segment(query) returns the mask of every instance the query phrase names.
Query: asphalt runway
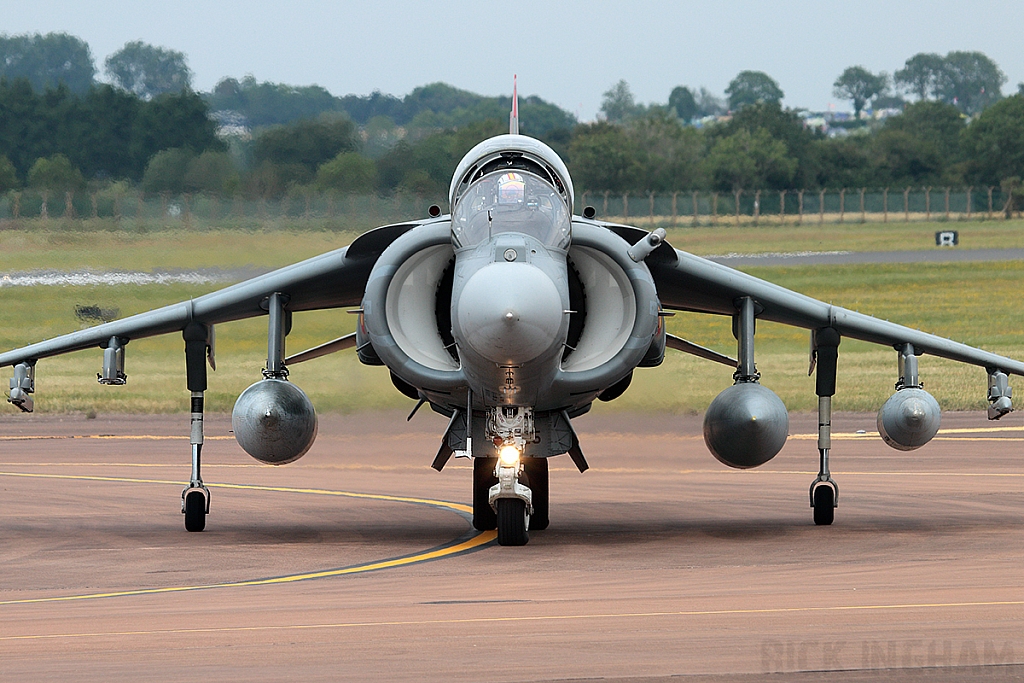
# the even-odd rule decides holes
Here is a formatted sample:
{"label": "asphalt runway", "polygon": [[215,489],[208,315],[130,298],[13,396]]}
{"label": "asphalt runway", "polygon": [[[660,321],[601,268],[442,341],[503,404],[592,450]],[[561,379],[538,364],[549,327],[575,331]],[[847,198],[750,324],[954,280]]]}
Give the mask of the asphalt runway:
{"label": "asphalt runway", "polygon": [[564,455],[551,462],[551,526],[520,548],[502,548],[467,522],[471,469],[455,460],[440,474],[428,468],[446,421],[423,411],[410,424],[397,412],[321,417],[320,435],[307,457],[282,469],[260,466],[235,445],[226,415],[208,418],[204,476],[213,493],[206,532],[187,534],[179,509],[181,488],[189,473],[188,416],[83,417],[9,414],[0,417],[0,680],[427,681],[653,680],[766,681],[1024,680],[1024,421],[1018,413],[992,424],[981,414],[945,414],[939,438],[912,454],[891,450],[874,434],[874,415],[836,415],[833,470],[842,492],[834,526],[814,527],[806,492],[817,468],[814,415],[793,415],[790,440],[780,455],[759,470],[733,471],[717,463],[703,447],[698,416],[589,415],[575,421],[592,469],[581,476]]}

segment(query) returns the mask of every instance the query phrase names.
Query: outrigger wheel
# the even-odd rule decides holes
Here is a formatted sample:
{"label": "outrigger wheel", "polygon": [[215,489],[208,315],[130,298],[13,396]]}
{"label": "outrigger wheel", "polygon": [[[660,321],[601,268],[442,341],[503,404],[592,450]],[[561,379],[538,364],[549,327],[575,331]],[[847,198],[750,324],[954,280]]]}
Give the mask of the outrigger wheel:
{"label": "outrigger wheel", "polygon": [[834,522],[835,502],[835,495],[833,487],[827,484],[816,486],[813,493],[813,520],[816,525],[830,525]]}
{"label": "outrigger wheel", "polygon": [[199,532],[203,531],[205,527],[206,509],[206,497],[201,490],[192,490],[187,493],[184,499],[184,517],[186,530],[190,532]]}

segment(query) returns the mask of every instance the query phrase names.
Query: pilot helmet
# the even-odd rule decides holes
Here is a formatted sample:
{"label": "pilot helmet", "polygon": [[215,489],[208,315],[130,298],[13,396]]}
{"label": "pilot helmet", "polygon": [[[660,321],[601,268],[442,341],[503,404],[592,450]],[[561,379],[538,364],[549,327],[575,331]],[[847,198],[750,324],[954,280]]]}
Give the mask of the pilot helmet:
{"label": "pilot helmet", "polygon": [[519,206],[523,204],[525,199],[525,181],[521,174],[515,172],[503,173],[498,179],[497,184],[497,203],[501,206]]}

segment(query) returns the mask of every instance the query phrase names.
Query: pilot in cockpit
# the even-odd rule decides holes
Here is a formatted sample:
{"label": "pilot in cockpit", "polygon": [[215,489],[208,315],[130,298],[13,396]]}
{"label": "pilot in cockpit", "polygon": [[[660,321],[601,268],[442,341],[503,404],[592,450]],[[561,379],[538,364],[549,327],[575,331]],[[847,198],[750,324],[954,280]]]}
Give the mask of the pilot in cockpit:
{"label": "pilot in cockpit", "polygon": [[547,245],[563,248],[567,245],[570,225],[565,206],[551,185],[533,174],[519,171],[506,171],[488,174],[476,181],[461,199],[453,212],[453,235],[458,246],[469,246],[480,243],[496,233],[519,232],[539,239]]}
{"label": "pilot in cockpit", "polygon": [[521,174],[513,172],[500,175],[497,184],[497,206],[521,208],[525,202],[526,184]]}

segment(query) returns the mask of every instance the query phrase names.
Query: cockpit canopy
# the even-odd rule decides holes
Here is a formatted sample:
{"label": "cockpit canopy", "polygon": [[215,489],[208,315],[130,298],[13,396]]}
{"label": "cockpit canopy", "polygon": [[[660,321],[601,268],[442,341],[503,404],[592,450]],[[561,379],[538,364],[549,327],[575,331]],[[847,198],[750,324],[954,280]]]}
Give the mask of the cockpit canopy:
{"label": "cockpit canopy", "polygon": [[532,173],[519,169],[494,171],[473,182],[460,196],[452,214],[452,238],[456,248],[471,247],[487,241],[492,235],[511,232],[522,233],[538,239],[546,246],[562,249],[568,249],[571,235],[571,222],[568,209],[562,195],[551,183]]}

